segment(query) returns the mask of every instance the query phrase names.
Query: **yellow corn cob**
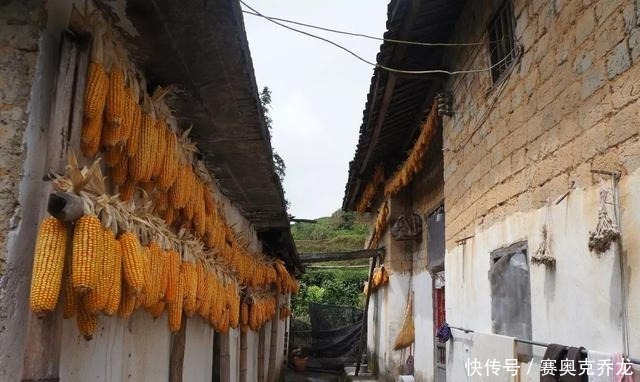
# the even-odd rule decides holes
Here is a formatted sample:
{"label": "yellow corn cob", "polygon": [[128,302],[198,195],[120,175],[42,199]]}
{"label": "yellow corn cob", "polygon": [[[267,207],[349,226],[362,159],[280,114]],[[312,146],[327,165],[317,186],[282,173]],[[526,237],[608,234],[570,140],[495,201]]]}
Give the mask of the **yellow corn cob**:
{"label": "yellow corn cob", "polygon": [[212,271],[207,270],[204,284],[205,288],[204,289],[204,294],[201,298],[201,304],[198,310],[199,315],[205,320],[207,320],[210,312],[210,307],[213,289],[212,286],[214,280]]}
{"label": "yellow corn cob", "polygon": [[127,181],[128,169],[128,157],[122,152],[117,165],[113,166],[110,170],[111,179],[115,185],[121,186]]}
{"label": "yellow corn cob", "polygon": [[159,174],[157,184],[159,189],[165,191],[169,189],[174,183],[178,174],[178,170],[179,166],[177,154],[177,142],[175,134],[167,128],[165,131],[166,148],[165,155],[162,161],[162,169]]}
{"label": "yellow corn cob", "polygon": [[196,236],[201,238],[205,235],[206,229],[206,223],[207,217],[206,212],[204,195],[206,190],[204,185],[200,184],[196,193],[194,218],[193,220],[195,232]]}
{"label": "yellow corn cob", "polygon": [[186,164],[181,166],[176,179],[173,185],[169,189],[169,199],[174,208],[183,208],[185,205],[187,197],[186,193],[186,189],[190,180],[191,165]]}
{"label": "yellow corn cob", "polygon": [[205,187],[204,193],[204,197],[205,209],[207,214],[213,214],[216,208],[216,204],[213,195],[209,189]]}
{"label": "yellow corn cob", "polygon": [[149,308],[145,308],[152,316],[155,319],[159,318],[162,314],[164,311],[166,306],[166,302],[164,301],[158,301],[156,304]]}
{"label": "yellow corn cob", "polygon": [[102,226],[99,219],[94,215],[85,215],[78,219],[75,224],[72,248],[72,276],[73,288],[78,294],[83,294],[96,287],[98,279],[98,257],[101,252],[102,242]]}
{"label": "yellow corn cob", "polygon": [[166,122],[162,119],[158,119],[155,126],[156,141],[156,145],[152,167],[153,167],[152,174],[152,178],[157,179],[160,175],[162,171],[165,158],[166,154],[167,142],[167,130]]}
{"label": "yellow corn cob", "polygon": [[160,249],[159,253],[161,257],[161,270],[159,288],[159,298],[165,300],[166,298],[166,292],[168,284],[169,274],[169,256],[167,251]]}
{"label": "yellow corn cob", "polygon": [[[101,140],[101,134],[103,127],[103,118],[96,118],[89,120],[85,120],[85,125],[83,125],[83,131],[81,135],[81,151],[83,155],[87,158],[93,158],[97,153],[99,149]],[[90,134],[95,134],[95,137],[94,137]],[[97,129],[97,133],[93,132]]]}
{"label": "yellow corn cob", "polygon": [[242,324],[240,325],[241,329],[242,334],[243,333],[247,333],[249,328],[248,325],[244,324]]}
{"label": "yellow corn cob", "polygon": [[174,209],[171,205],[168,205],[166,210],[164,216],[165,221],[168,226],[171,226],[175,220],[176,214],[175,210]]}
{"label": "yellow corn cob", "polygon": [[98,276],[97,286],[84,296],[83,302],[88,312],[92,314],[96,314],[100,311],[106,309],[110,294],[110,287],[115,265],[115,258],[114,254],[115,250],[115,239],[112,231],[107,229],[103,229],[99,238],[102,243],[101,250],[98,254],[97,264]]}
{"label": "yellow corn cob", "polygon": [[185,216],[187,220],[192,221],[194,217],[197,205],[197,201],[199,191],[197,190],[201,189],[201,186],[195,175],[196,174],[192,174],[186,194],[187,198],[185,202],[184,210]]}
{"label": "yellow corn cob", "polygon": [[133,128],[133,122],[135,111],[136,102],[132,87],[125,90],[125,100],[123,120],[121,139],[120,142],[126,145],[126,143],[129,139],[131,135]]}
{"label": "yellow corn cob", "polygon": [[168,197],[166,192],[160,192],[162,191],[154,193],[154,197],[155,207],[154,211],[159,214],[162,215],[167,210],[168,206]]}
{"label": "yellow corn cob", "polygon": [[136,182],[131,180],[132,179],[128,179],[124,184],[119,187],[120,200],[125,201],[129,201],[133,199],[136,187]]}
{"label": "yellow corn cob", "polygon": [[185,281],[183,275],[177,272],[176,298],[173,301],[168,303],[168,323],[170,331],[177,332],[180,328],[182,323],[183,307],[183,298],[185,286]]}
{"label": "yellow corn cob", "polygon": [[32,311],[38,314],[55,310],[59,296],[62,280],[66,249],[67,237],[67,232],[64,223],[52,217],[47,217],[42,222],[40,226],[37,238],[34,256],[30,301]]}
{"label": "yellow corn cob", "polygon": [[118,130],[117,139],[113,144],[118,143],[122,134],[122,127],[126,106],[126,99],[125,78],[123,69],[119,66],[114,66],[111,71],[109,78],[109,86],[106,100],[105,111],[105,115],[110,128]]}
{"label": "yellow corn cob", "polygon": [[164,270],[163,271],[164,261],[164,253],[156,242],[151,242],[148,247],[149,265],[148,278],[146,278],[145,302],[144,303],[145,308],[152,308],[162,297],[165,292],[161,289],[163,285],[162,279]]}
{"label": "yellow corn cob", "polygon": [[117,166],[120,162],[123,156],[122,149],[120,146],[106,146],[104,151],[104,155],[105,163],[107,166],[112,168]]}
{"label": "yellow corn cob", "polygon": [[137,297],[136,296],[127,285],[123,285],[121,289],[121,295],[120,304],[118,310],[118,315],[124,319],[128,319],[136,308]]}
{"label": "yellow corn cob", "polygon": [[194,262],[183,261],[181,265],[181,272],[183,276],[185,281],[184,300],[184,304],[183,308],[187,317],[192,317],[195,312],[197,305],[196,295],[198,286],[197,273],[196,266]]}
{"label": "yellow corn cob", "polygon": [[94,314],[89,313],[82,303],[78,303],[77,308],[76,321],[79,331],[87,341],[92,339],[97,329],[98,321],[98,316]]}
{"label": "yellow corn cob", "polygon": [[126,142],[126,151],[128,156],[131,157],[138,154],[140,142],[141,134],[141,127],[143,118],[143,114],[142,109],[140,105],[134,101],[133,110],[132,109],[131,131],[129,137]]}
{"label": "yellow corn cob", "polygon": [[77,300],[76,295],[73,289],[72,281],[70,271],[70,269],[67,269],[64,278],[63,283],[64,293],[64,297],[63,318],[66,319],[74,317],[76,313]]}
{"label": "yellow corn cob", "polygon": [[122,250],[123,276],[133,295],[137,295],[141,293],[145,285],[144,270],[144,257],[140,243],[137,236],[131,232],[124,232],[119,238]]}
{"label": "yellow corn cob", "polygon": [[109,295],[106,307],[104,313],[109,316],[116,314],[120,304],[122,285],[122,250],[120,241],[113,239],[113,245],[114,249],[112,257],[114,262],[113,269],[110,274],[109,290],[108,291]]}
{"label": "yellow corn cob", "polygon": [[206,294],[206,274],[204,266],[202,261],[196,261],[196,275],[197,279],[196,300],[196,308],[198,311],[203,302],[204,297]]}
{"label": "yellow corn cob", "polygon": [[154,276],[151,264],[152,264],[152,258],[150,246],[144,246],[142,252],[144,276],[144,285],[142,297],[141,302],[145,308],[149,308],[155,305],[156,301],[154,301],[154,290],[157,280]]}
{"label": "yellow corn cob", "polygon": [[109,86],[109,78],[102,65],[94,62],[90,62],[87,75],[85,92],[84,97],[84,117],[87,119],[91,119],[102,118]]}
{"label": "yellow corn cob", "polygon": [[140,135],[138,144],[139,148],[138,152],[131,157],[129,161],[129,175],[131,179],[141,182],[150,182],[153,171],[153,167],[152,163],[154,156],[154,151],[157,145],[155,137],[155,119],[150,115],[145,113],[142,117],[142,121],[140,127]]}
{"label": "yellow corn cob", "polygon": [[170,303],[172,303],[178,299],[183,299],[184,297],[179,293],[178,288],[178,284],[180,277],[180,270],[181,260],[180,256],[177,251],[169,250],[166,255],[167,259],[166,261],[167,267],[167,283],[165,295],[165,300]]}

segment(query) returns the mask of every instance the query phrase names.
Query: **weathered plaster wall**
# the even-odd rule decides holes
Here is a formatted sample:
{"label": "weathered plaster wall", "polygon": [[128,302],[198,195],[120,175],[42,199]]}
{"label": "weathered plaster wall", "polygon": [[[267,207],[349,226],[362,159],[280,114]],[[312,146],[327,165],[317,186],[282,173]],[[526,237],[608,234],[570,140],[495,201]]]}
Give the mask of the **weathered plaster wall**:
{"label": "weathered plaster wall", "polygon": [[[490,265],[489,253],[495,249],[520,240],[528,240],[529,253],[535,252],[541,241],[540,230],[546,221],[551,237],[551,250],[556,259],[556,271],[547,270],[544,266],[530,265],[533,339],[542,342],[584,346],[588,349],[611,353],[624,351],[622,324],[623,311],[620,272],[620,253],[614,248],[600,257],[589,253],[587,243],[589,232],[597,223],[599,187],[575,190],[559,205],[551,207],[548,219],[546,207],[531,211],[515,213],[486,229],[477,228],[473,238],[449,251],[446,257],[447,285],[456,286],[446,290],[447,316],[449,324],[486,333],[492,333],[490,285],[487,275]],[[630,353],[633,357],[640,352],[640,309],[638,288],[628,287],[640,284],[640,241],[636,238],[640,213],[640,205],[637,201],[637,191],[640,186],[640,170],[620,181],[620,196],[622,215],[623,249],[625,265],[625,286],[629,327]],[[464,352],[456,353],[453,349],[461,348],[464,337],[454,330],[454,344],[449,344],[448,353],[453,352],[458,355],[449,358],[448,372],[454,373],[464,362]],[[536,381],[540,358],[545,349],[534,347],[536,356],[529,380]]]}
{"label": "weathered plaster wall", "polygon": [[[587,187],[594,182],[590,169],[619,170],[628,174],[640,166],[640,144],[638,133],[640,86],[640,30],[639,5],[637,0],[612,1],[606,0],[582,1],[536,1],[514,0],[517,39],[523,48],[523,55],[503,84],[493,87],[489,71],[452,77],[447,86],[454,94],[453,108],[458,112],[451,118],[444,118],[444,169],[447,222],[447,248],[452,249],[456,239],[467,236],[478,226],[488,227],[514,213],[538,208],[549,198],[553,199],[567,190],[571,184]],[[501,0],[486,2],[468,2],[452,36],[453,41],[476,41],[485,38],[488,20]],[[487,45],[473,49],[450,49],[444,65],[453,69],[481,68],[490,66]]]}
{"label": "weathered plaster wall", "polygon": [[39,33],[46,19],[40,1],[10,1],[0,4],[0,171],[0,276],[4,271],[7,254],[6,242],[9,231],[15,228],[15,217],[18,213],[18,187],[22,174],[24,135],[28,119],[28,105],[31,93],[31,87],[36,73]]}
{"label": "weathered plaster wall", "polygon": [[213,362],[214,352],[214,336],[217,335],[211,326],[202,320],[196,318],[188,321],[186,333],[186,339],[183,372],[183,382],[198,382],[211,381],[213,372],[212,367],[205,367]]}

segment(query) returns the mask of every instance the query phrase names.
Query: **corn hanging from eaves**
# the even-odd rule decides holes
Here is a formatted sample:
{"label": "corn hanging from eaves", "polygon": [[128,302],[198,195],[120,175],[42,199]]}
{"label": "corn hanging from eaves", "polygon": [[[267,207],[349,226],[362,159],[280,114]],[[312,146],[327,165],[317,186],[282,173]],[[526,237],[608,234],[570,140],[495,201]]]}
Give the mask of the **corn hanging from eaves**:
{"label": "corn hanging from eaves", "polygon": [[78,294],[83,294],[93,289],[97,286],[98,278],[98,271],[99,255],[102,251],[102,226],[100,221],[96,215],[84,215],[76,221],[74,229],[72,248],[72,262],[71,260],[73,288]]}

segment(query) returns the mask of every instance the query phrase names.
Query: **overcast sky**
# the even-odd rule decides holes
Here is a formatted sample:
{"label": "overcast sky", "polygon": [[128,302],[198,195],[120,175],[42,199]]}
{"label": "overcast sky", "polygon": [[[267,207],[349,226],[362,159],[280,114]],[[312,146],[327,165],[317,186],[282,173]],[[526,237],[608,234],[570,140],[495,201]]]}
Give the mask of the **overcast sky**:
{"label": "overcast sky", "polygon": [[[272,145],[286,162],[287,170],[284,185],[286,196],[291,204],[290,213],[299,218],[315,218],[329,215],[341,207],[348,171],[348,164],[354,155],[365,103],[373,71],[371,67],[329,44],[282,28],[262,18],[245,14],[244,17],[255,71],[259,88],[267,86],[272,90],[272,107],[270,114],[273,121]],[[246,3],[265,15],[382,37],[385,30],[387,0],[245,0]],[[370,61],[374,61],[380,45],[379,41],[339,35],[320,31],[312,31],[346,46]]]}

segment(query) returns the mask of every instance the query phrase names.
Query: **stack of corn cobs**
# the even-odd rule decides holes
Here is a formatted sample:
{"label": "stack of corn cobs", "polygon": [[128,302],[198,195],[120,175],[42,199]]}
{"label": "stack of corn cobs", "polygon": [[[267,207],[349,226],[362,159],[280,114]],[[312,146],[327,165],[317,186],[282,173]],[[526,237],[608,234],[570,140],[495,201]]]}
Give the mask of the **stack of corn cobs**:
{"label": "stack of corn cobs", "polygon": [[[174,249],[163,249],[160,243],[154,240],[142,246],[137,235],[128,231],[122,232],[116,237],[111,229],[105,228],[97,216],[91,214],[83,216],[75,222],[71,237],[65,224],[52,217],[45,218],[41,223],[36,244],[30,301],[32,310],[39,315],[56,310],[60,294],[63,294],[64,318],[76,317],[79,332],[87,339],[91,339],[97,328],[99,314],[110,316],[117,314],[126,320],[138,308],[143,308],[155,318],[167,311],[169,330],[179,331],[183,316],[192,317],[197,314],[212,325],[215,330],[224,333],[242,323],[242,329],[257,330],[274,316],[278,305],[275,293],[297,293],[298,285],[280,260],[256,268],[255,286],[262,280],[272,279],[266,274],[273,274],[275,278],[270,288],[258,292],[251,288],[241,293],[242,285],[238,283],[234,273],[220,268],[214,263],[199,259],[186,260]],[[71,257],[66,257],[67,245],[71,245]]]}
{"label": "stack of corn cobs", "polygon": [[[117,196],[91,195],[92,199],[103,199],[111,203],[153,201],[152,214],[162,217],[165,231],[151,236],[130,228],[131,220],[142,220],[132,214],[127,215],[128,224],[112,224],[111,213],[101,215],[85,205],[85,214],[70,227],[50,216],[42,221],[37,239],[31,289],[31,308],[37,314],[55,311],[62,289],[65,318],[76,317],[78,329],[89,340],[97,329],[99,315],[129,317],[136,308],[143,308],[157,318],[167,310],[170,331],[179,331],[183,317],[200,316],[220,332],[239,327],[244,309],[248,309],[247,327],[256,330],[273,317],[278,308],[277,294],[297,293],[298,285],[280,260],[272,261],[250,252],[225,221],[203,172],[193,165],[195,146],[188,141],[188,133],[178,134],[177,123],[164,99],[169,90],[158,88],[151,97],[145,93],[146,84],[124,53],[110,38],[105,26],[95,23],[91,63],[88,68],[81,147],[84,158],[94,158],[100,151],[109,171],[109,178],[118,189]],[[197,256],[181,250],[180,237],[168,231],[184,233],[202,249]],[[89,193],[74,186],[64,190],[88,198]],[[68,246],[72,255],[66,255]]]}

